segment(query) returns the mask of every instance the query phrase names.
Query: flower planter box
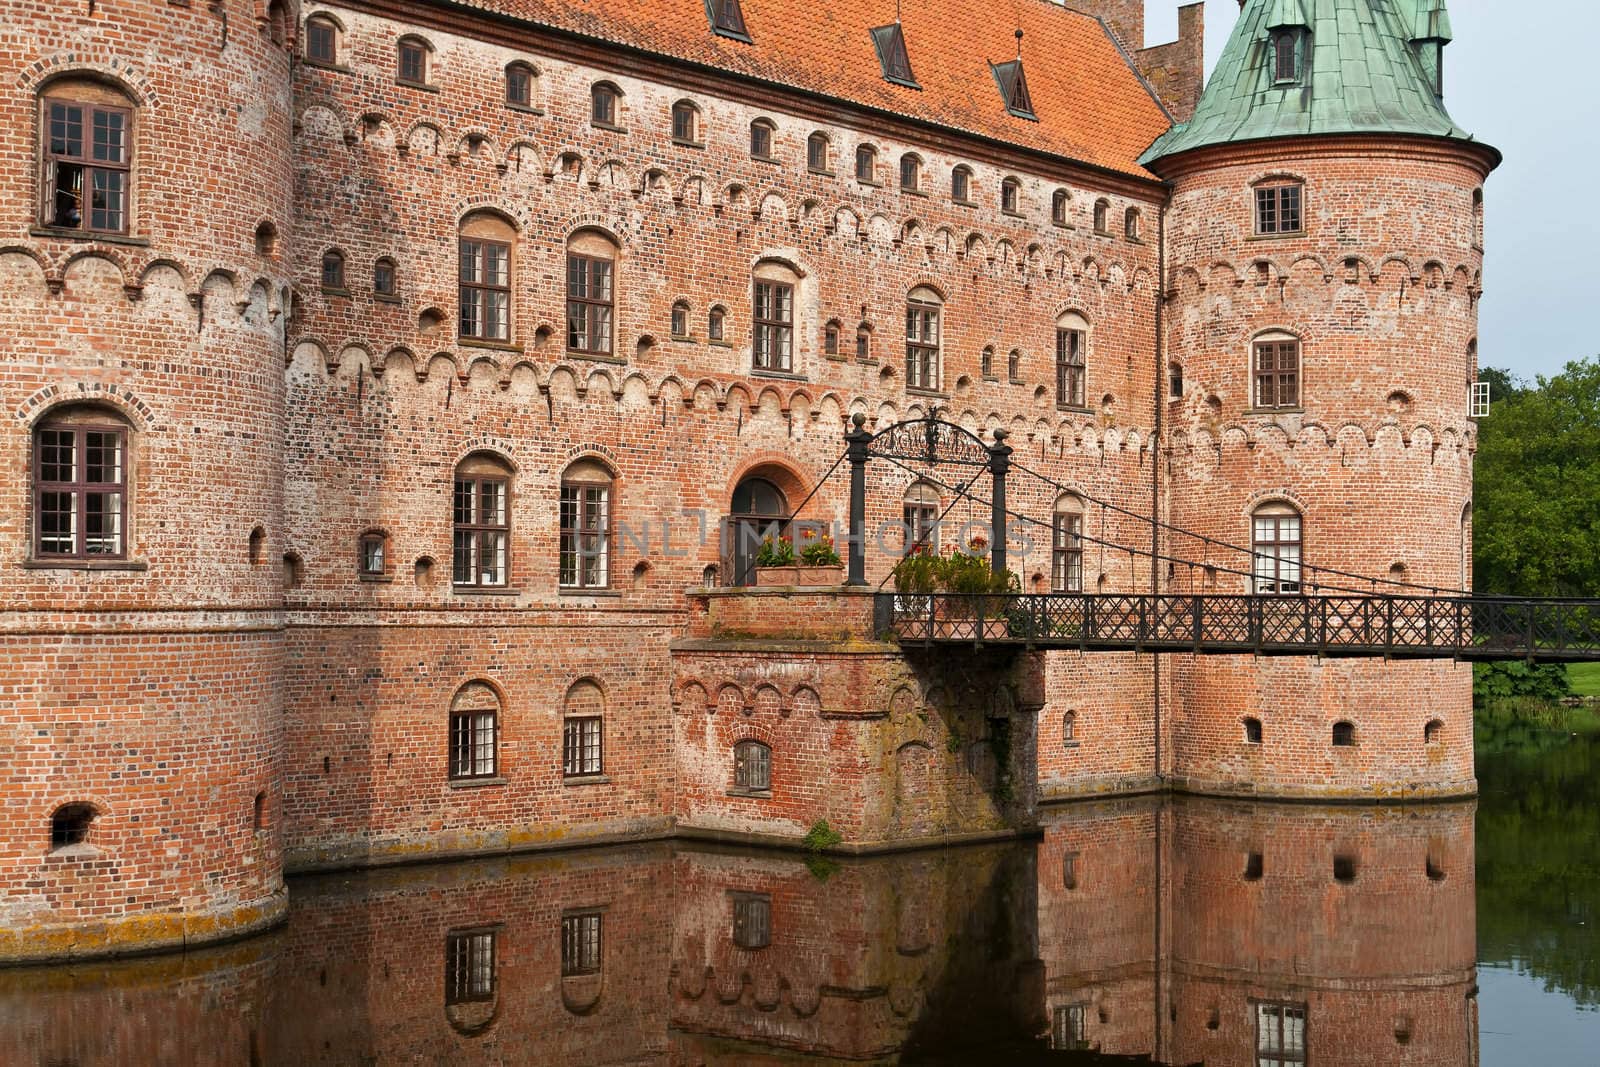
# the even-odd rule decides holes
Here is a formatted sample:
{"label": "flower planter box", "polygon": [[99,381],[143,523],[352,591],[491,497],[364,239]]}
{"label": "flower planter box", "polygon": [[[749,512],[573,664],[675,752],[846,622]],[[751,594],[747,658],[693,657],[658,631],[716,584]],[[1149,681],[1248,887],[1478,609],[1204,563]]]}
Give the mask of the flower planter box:
{"label": "flower planter box", "polygon": [[759,566],[755,568],[756,587],[803,586],[839,586],[843,584],[844,568],[842,564],[821,566],[798,565],[778,566]]}

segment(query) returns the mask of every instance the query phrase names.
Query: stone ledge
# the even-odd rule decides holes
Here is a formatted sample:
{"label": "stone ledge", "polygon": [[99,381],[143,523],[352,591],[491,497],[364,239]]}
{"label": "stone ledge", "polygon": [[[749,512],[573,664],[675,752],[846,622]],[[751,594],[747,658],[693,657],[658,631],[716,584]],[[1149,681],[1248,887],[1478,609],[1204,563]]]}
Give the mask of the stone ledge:
{"label": "stone ledge", "polygon": [[19,924],[0,929],[0,965],[50,963],[172,952],[245,938],[264,931],[286,920],[288,905],[287,890],[283,887],[258,902],[223,910],[142,914],[75,924]]}
{"label": "stone ledge", "polygon": [[850,638],[840,639],[822,639],[811,637],[788,638],[777,635],[744,635],[731,633],[709,637],[684,637],[671,639],[668,646],[671,653],[730,653],[747,654],[760,652],[893,657],[902,654],[897,644]]}

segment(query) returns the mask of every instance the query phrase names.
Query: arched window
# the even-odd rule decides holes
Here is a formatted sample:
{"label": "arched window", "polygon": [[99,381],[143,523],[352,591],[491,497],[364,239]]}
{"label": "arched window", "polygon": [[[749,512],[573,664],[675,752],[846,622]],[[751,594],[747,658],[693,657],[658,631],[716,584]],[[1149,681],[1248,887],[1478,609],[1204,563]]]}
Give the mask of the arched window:
{"label": "arched window", "polygon": [[1484,240],[1484,190],[1480,187],[1474,189],[1472,195],[1473,235],[1473,244],[1475,248],[1482,249]]}
{"label": "arched window", "polygon": [[1058,226],[1066,226],[1068,218],[1069,193],[1064,189],[1058,189],[1052,194],[1051,215],[1052,223]]}
{"label": "arched window", "polygon": [[287,43],[289,30],[289,19],[288,6],[285,0],[270,0],[267,15],[269,40],[276,46],[283,46]]}
{"label": "arched window", "polygon": [[1424,730],[1424,742],[1428,745],[1433,745],[1439,743],[1442,734],[1443,722],[1438,719],[1433,719],[1426,724]]}
{"label": "arched window", "polygon": [[697,147],[702,144],[703,138],[700,110],[691,101],[683,100],[673,104],[671,111],[671,136],[675,143]]}
{"label": "arched window", "polygon": [[994,369],[994,350],[992,346],[983,348],[980,358],[980,371],[983,378],[992,380],[995,376]]}
{"label": "arched window", "polygon": [[1255,186],[1255,223],[1256,233],[1263,235],[1300,233],[1303,225],[1303,184],[1299,181],[1284,179],[1274,179]]}
{"label": "arched window", "polygon": [[712,307],[708,314],[708,340],[715,342],[721,342],[725,340],[725,330],[726,310],[718,304]]}
{"label": "arched window", "polygon": [[1270,331],[1255,338],[1252,345],[1254,392],[1254,407],[1258,410],[1268,410],[1299,407],[1301,403],[1301,355],[1299,339],[1290,334]]}
{"label": "arched window", "polygon": [[373,286],[375,295],[382,297],[391,297],[396,294],[397,282],[397,267],[394,259],[386,257],[382,257],[375,261],[373,272]]}
{"label": "arched window", "polygon": [[584,680],[574,684],[567,692],[563,712],[563,738],[562,742],[563,778],[570,779],[600,775],[604,773],[603,756],[603,729],[605,702],[603,692],[594,681]]}
{"label": "arched window", "polygon": [[1248,717],[1243,720],[1245,742],[1251,744],[1262,744],[1263,728],[1260,718]]}
{"label": "arched window", "polygon": [[304,58],[311,63],[333,66],[338,63],[341,32],[339,25],[329,16],[320,14],[307,19],[305,35]]}
{"label": "arched window", "polygon": [[518,61],[510,64],[505,68],[505,97],[507,105],[515,108],[531,110],[535,107],[535,94],[534,90],[537,74],[533,67],[525,62]]}
{"label": "arched window", "polygon": [[576,461],[563,472],[560,490],[560,507],[559,584],[564,589],[585,589],[606,588],[609,584],[610,541],[613,474],[602,462],[592,458]]}
{"label": "arched window", "polygon": [[940,380],[941,360],[940,320],[942,305],[940,295],[930,288],[924,286],[915,288],[908,294],[906,317],[906,385],[912,389],[938,390]]}
{"label": "arched window", "polygon": [[508,582],[510,517],[509,512],[511,472],[502,459],[486,453],[476,453],[461,462],[455,471],[454,504],[453,583],[459,587],[505,586]]}
{"label": "arched window", "polygon": [[449,931],[445,943],[445,995],[446,1017],[457,1031],[468,1036],[473,1036],[486,1030],[495,1018],[496,981],[497,931],[492,929]]}
{"label": "arched window", "polygon": [[449,727],[449,777],[454,780],[495,778],[498,772],[497,758],[499,698],[494,689],[485,682],[472,682],[462,687],[452,700]]}
{"label": "arched window", "polygon": [[748,586],[754,584],[756,556],[765,537],[777,535],[786,529],[791,518],[786,495],[778,486],[765,477],[747,476],[738,483],[732,494],[729,519],[729,532],[732,540],[731,585]]}
{"label": "arched window", "polygon": [[1079,313],[1069,312],[1058,317],[1056,328],[1056,398],[1058,407],[1081,408],[1086,407],[1086,360],[1088,329],[1087,320]]}
{"label": "arched window", "polygon": [[937,556],[939,549],[938,524],[941,507],[939,493],[935,487],[924,481],[916,481],[908,488],[903,498],[903,522],[906,532],[904,551],[907,556],[916,550]]}
{"label": "arched window", "polygon": [[961,164],[952,171],[951,195],[954,202],[962,204],[972,204],[971,194],[972,174],[971,168]]}
{"label": "arched window", "polygon": [[1171,362],[1168,369],[1169,399],[1180,399],[1184,394],[1184,376],[1182,364],[1176,362]]}
{"label": "arched window", "polygon": [[1264,872],[1264,861],[1263,854],[1259,852],[1251,852],[1247,854],[1243,876],[1244,880],[1253,882],[1262,879]]}
{"label": "arched window", "polygon": [[1140,239],[1140,225],[1141,221],[1140,212],[1134,208],[1128,208],[1125,213],[1125,238],[1136,241]]}
{"label": "arched window", "polygon": [[121,417],[104,408],[66,407],[50,412],[33,433],[34,487],[34,556],[39,559],[121,559],[127,556],[126,526],[128,510],[130,427]]}
{"label": "arched window", "polygon": [[127,95],[108,83],[86,78],[65,78],[50,82],[40,97],[44,183],[41,224],[71,230],[118,234],[129,233],[132,212],[131,181],[133,162],[134,103]]}
{"label": "arched window", "polygon": [[1061,494],[1054,504],[1052,526],[1052,589],[1056,592],[1083,592],[1083,544],[1084,508],[1082,500],[1074,494]]}
{"label": "arched window", "polygon": [[1093,215],[1094,233],[1104,235],[1109,233],[1109,215],[1110,205],[1108,200],[1102,199],[1096,201]]}
{"label": "arched window", "polygon": [[689,334],[689,320],[690,308],[688,302],[684,300],[676,300],[671,307],[669,328],[671,336],[675,338],[686,338]]}
{"label": "arched window", "polygon": [[1001,209],[1003,213],[1015,215],[1020,212],[1020,202],[1021,184],[1019,180],[1013,177],[1008,177],[1001,183]]}
{"label": "arched window", "polygon": [[1355,745],[1355,729],[1352,723],[1345,721],[1335,722],[1332,728],[1332,744],[1337,747],[1351,747]]}
{"label": "arched window", "polygon": [[830,143],[826,134],[819,131],[811,133],[807,140],[807,168],[811,173],[830,174]]}
{"label": "arched window", "polygon": [[760,741],[746,740],[734,745],[734,790],[748,793],[765,793],[771,791],[771,748]]}
{"label": "arched window", "polygon": [[1333,874],[1336,882],[1343,884],[1350,884],[1356,880],[1357,872],[1357,864],[1354,856],[1336,854],[1333,859]]}
{"label": "arched window", "polygon": [[363,577],[381,577],[386,573],[387,553],[387,537],[380,531],[370,531],[361,535],[358,544],[358,574]]}
{"label": "arched window", "polygon": [[877,162],[877,152],[874,146],[867,144],[857,146],[855,158],[855,172],[857,180],[865,184],[877,184],[875,175]]}
{"label": "arched window", "polygon": [[614,281],[617,246],[607,235],[595,230],[581,230],[570,236],[567,245],[567,346],[569,351],[587,356],[612,356],[614,341]]}
{"label": "arched window", "polygon": [[832,356],[838,356],[839,349],[840,324],[835,320],[827,323],[824,328],[823,349],[825,355]]}
{"label": "arched window", "polygon": [[920,157],[913,153],[906,153],[900,158],[899,175],[900,188],[907,192],[918,192],[920,188],[920,178],[921,162]]}
{"label": "arched window", "polygon": [[1076,737],[1076,712],[1068,710],[1063,716],[1062,723],[1062,736],[1064,747],[1072,748],[1078,746],[1078,741]]}
{"label": "arched window", "polygon": [[1300,44],[1303,31],[1297,28],[1290,27],[1281,29],[1272,36],[1272,60],[1273,80],[1276,85],[1293,84],[1300,80]]}
{"label": "arched window", "polygon": [[1014,348],[1008,355],[1008,379],[1012,384],[1021,383],[1021,351]]}
{"label": "arched window", "polygon": [[338,249],[329,249],[323,253],[321,261],[321,287],[324,291],[343,292],[347,291],[345,265],[345,257]]}
{"label": "arched window", "polygon": [[753,158],[764,161],[773,161],[776,127],[770,120],[757,119],[750,125],[750,154]]}
{"label": "arched window", "polygon": [[867,323],[863,322],[858,325],[855,341],[855,354],[858,361],[868,361],[872,359],[872,327]]}
{"label": "arched window", "polygon": [[464,339],[507,343],[510,339],[510,307],[515,231],[505,219],[492,213],[480,212],[463,218],[459,233],[459,336]]}
{"label": "arched window", "polygon": [[57,849],[87,843],[91,826],[97,814],[93,805],[79,802],[63,805],[52,814],[51,825],[51,849]]}
{"label": "arched window", "polygon": [[414,36],[407,36],[399,39],[397,43],[397,81],[402,84],[426,87],[429,83],[432,46],[422,38]]}
{"label": "arched window", "polygon": [[1276,502],[1258,507],[1252,514],[1252,533],[1254,557],[1254,593],[1259,594],[1295,594],[1301,592],[1302,520],[1300,513],[1288,504]]}
{"label": "arched window", "polygon": [[752,351],[752,369],[788,373],[794,370],[794,353],[795,299],[798,277],[791,268],[773,261],[764,261],[757,266],[753,280]]}
{"label": "arched window", "polygon": [[615,129],[620,128],[622,95],[620,90],[614,84],[607,82],[599,82],[591,87],[591,124],[602,128]]}

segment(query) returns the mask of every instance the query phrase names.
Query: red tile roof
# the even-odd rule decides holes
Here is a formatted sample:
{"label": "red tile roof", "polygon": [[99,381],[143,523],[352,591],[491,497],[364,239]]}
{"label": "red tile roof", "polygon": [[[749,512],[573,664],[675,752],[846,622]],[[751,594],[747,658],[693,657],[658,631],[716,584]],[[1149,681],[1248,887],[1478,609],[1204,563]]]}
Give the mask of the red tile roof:
{"label": "red tile roof", "polygon": [[[542,25],[864,105],[1142,177],[1150,177],[1137,158],[1171,123],[1097,20],[1043,0],[902,0],[902,20],[911,66],[921,90],[887,83],[868,29],[894,21],[895,0],[741,0],[751,45],[713,34],[703,0],[457,0],[465,4]],[[1023,59],[1038,122],[1009,115],[988,64],[1016,58],[1016,28],[1024,30]]]}

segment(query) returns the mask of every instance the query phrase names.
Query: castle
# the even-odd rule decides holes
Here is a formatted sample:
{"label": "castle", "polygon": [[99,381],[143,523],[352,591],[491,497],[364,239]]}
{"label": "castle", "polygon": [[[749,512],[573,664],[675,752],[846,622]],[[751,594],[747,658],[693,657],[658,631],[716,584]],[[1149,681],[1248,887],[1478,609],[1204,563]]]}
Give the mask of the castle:
{"label": "castle", "polygon": [[[1051,479],[1013,489],[1010,503],[1051,528],[1007,560],[1026,588],[1070,592],[1175,590],[1295,597],[1327,587],[1466,589],[1469,579],[1476,305],[1481,292],[1483,182],[1500,157],[1455,126],[1444,107],[1445,0],[1243,0],[1237,29],[1202,93],[1200,5],[1182,9],[1178,42],[1143,49],[1142,0],[1020,0],[998,12],[975,0],[340,0],[76,0],[59,12],[4,0],[0,118],[0,391],[8,421],[0,480],[5,588],[0,961],[126,952],[223,940],[279,921],[289,872],[679,835],[793,843],[825,821],[859,851],[1017,832],[1046,800],[1171,789],[1218,795],[1371,800],[1472,795],[1470,671],[1458,663],[1062,652],[922,658],[874,635],[868,595],[831,583],[757,587],[742,530],[795,517],[842,522],[847,488],[833,471],[854,420],[884,428],[936,410]],[[886,465],[871,472],[866,521],[877,530],[972,516],[948,482]],[[890,576],[901,548],[868,554],[869,586]]]}

